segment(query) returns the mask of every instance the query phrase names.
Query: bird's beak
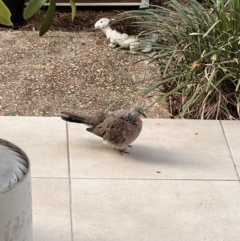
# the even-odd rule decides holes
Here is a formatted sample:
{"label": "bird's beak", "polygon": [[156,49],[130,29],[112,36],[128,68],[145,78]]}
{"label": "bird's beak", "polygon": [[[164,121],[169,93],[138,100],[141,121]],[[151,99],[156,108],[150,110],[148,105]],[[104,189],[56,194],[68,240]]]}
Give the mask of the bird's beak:
{"label": "bird's beak", "polygon": [[142,112],[142,117],[143,115],[146,119],[148,117],[143,113]]}

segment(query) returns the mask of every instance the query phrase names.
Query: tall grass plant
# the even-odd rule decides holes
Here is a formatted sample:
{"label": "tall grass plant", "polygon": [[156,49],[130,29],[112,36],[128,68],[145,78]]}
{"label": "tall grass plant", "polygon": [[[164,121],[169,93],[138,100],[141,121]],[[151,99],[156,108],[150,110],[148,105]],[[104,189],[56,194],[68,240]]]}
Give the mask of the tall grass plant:
{"label": "tall grass plant", "polygon": [[147,29],[146,34],[158,34],[159,38],[158,42],[154,44],[155,53],[151,58],[162,73],[152,86],[138,94],[147,94],[156,88],[160,88],[162,92],[153,104],[164,100],[168,101],[170,110],[172,115],[182,118],[207,119],[240,119],[240,9],[240,0],[214,0],[204,7],[195,0],[188,0],[189,4],[184,6],[179,2],[175,0],[170,0],[170,4],[168,7],[154,6],[146,10],[138,10],[133,13],[141,17],[141,21],[136,24]]}

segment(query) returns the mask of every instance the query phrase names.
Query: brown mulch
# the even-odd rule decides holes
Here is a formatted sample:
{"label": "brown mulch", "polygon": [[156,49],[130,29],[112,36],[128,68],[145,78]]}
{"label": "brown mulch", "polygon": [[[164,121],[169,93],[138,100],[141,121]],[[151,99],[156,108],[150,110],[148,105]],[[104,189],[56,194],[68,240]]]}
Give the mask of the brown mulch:
{"label": "brown mulch", "polygon": [[[76,32],[83,31],[90,32],[95,31],[93,27],[96,21],[104,17],[110,18],[113,22],[112,27],[118,31],[129,32],[133,34],[138,33],[135,27],[130,26],[134,19],[124,19],[124,16],[120,16],[126,9],[131,11],[131,8],[123,8],[115,7],[114,9],[105,7],[106,8],[89,8],[77,7],[77,13],[72,23],[71,16],[71,11],[70,7],[58,7],[55,13],[54,19],[53,23],[50,28],[50,31],[57,31]],[[43,19],[46,12],[46,7],[44,7],[39,11],[29,20],[27,25],[20,28],[27,31],[38,30],[40,27]]]}
{"label": "brown mulch", "polygon": [[[95,22],[102,17],[107,17],[118,23],[113,27],[122,32],[137,34],[139,30],[130,25],[131,19],[123,20],[119,13],[127,9],[115,8],[78,9],[74,22],[71,22],[70,8],[61,8],[56,12],[53,24],[49,32],[41,38],[38,37],[38,31],[46,10],[41,10],[29,20],[27,25],[22,27],[18,30],[1,29],[0,34],[2,45],[0,49],[2,57],[0,61],[0,115],[47,116],[58,116],[61,110],[65,110],[77,112],[82,111],[90,113],[100,110],[115,110],[123,107],[127,108],[135,103],[146,108],[162,93],[157,89],[146,96],[133,97],[140,91],[152,84],[160,75],[157,69],[148,60],[148,55],[132,55],[109,48],[105,37],[100,31],[96,31],[93,27]],[[165,103],[155,104],[148,112],[148,117],[168,118],[169,116]]]}

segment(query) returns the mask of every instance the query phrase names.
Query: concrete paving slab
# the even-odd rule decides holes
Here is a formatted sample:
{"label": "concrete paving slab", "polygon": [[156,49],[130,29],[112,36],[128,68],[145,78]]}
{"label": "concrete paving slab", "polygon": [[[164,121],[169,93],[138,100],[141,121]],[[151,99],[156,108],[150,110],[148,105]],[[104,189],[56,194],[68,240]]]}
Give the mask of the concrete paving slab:
{"label": "concrete paving slab", "polygon": [[1,138],[12,142],[24,150],[30,159],[31,163],[31,169],[32,177],[68,177],[67,143],[66,136],[66,123],[59,118],[55,117],[44,117],[46,118],[38,117],[0,117],[0,128]]}
{"label": "concrete paving slab", "polygon": [[33,205],[33,229],[34,241],[67,241],[71,240],[71,229],[70,214],[69,191],[69,185],[68,179],[61,179],[39,178],[33,178],[32,181]]}
{"label": "concrete paving slab", "polygon": [[74,241],[113,241],[137,241],[164,241],[189,240],[193,241],[206,240],[213,240],[236,241],[240,241],[240,184],[236,181],[193,181],[159,180],[109,180],[74,179],[72,183],[73,211],[73,221]]}
{"label": "concrete paving slab", "polygon": [[221,121],[226,137],[231,153],[239,175],[240,177],[240,121]]}
{"label": "concrete paving slab", "polygon": [[[120,155],[109,146],[103,144],[101,139],[86,131],[85,125],[68,124],[71,182],[71,201],[69,197],[68,162],[66,123],[56,117],[0,117],[0,138],[8,140],[22,148],[29,156],[32,166],[33,212],[34,241],[62,240],[67,241],[72,240],[71,229],[71,221],[73,225],[73,241],[126,241],[142,241],[211,240],[240,241],[240,186],[234,164],[240,166],[239,143],[239,122],[216,121],[175,120],[144,119],[144,129],[137,141],[133,143],[133,148],[129,148],[130,154]],[[71,220],[71,210],[73,219]]]}
{"label": "concrete paving slab", "polygon": [[138,139],[133,143],[133,147],[129,148],[130,154],[121,155],[107,145],[102,144],[102,139],[86,131],[86,126],[72,123],[68,123],[69,135],[69,144],[72,178],[111,178],[156,179],[214,179],[237,180],[237,176],[227,144],[219,121],[210,121],[155,119],[143,119],[144,123],[143,130]]}

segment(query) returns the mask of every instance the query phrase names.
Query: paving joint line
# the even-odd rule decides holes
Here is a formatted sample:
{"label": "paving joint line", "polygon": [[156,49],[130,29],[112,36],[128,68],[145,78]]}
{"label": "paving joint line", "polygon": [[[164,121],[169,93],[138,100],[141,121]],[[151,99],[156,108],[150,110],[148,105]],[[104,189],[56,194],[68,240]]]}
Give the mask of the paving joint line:
{"label": "paving joint line", "polygon": [[[112,181],[116,180],[139,181],[213,181],[220,182],[218,181],[227,182],[239,182],[239,180],[237,179],[182,179],[164,178],[114,178],[108,177],[110,178],[94,177],[71,177],[71,180],[114,180]],[[67,180],[70,178],[66,177],[30,177],[33,179],[52,179]]]}
{"label": "paving joint line", "polygon": [[70,219],[71,235],[71,241],[74,241],[73,228],[73,217],[72,212],[73,214],[72,209],[72,184],[71,180],[72,180],[71,176],[71,172],[70,157],[69,140],[69,135],[68,124],[66,121],[66,131],[67,147],[67,153],[68,167],[68,171],[69,187],[69,202],[70,206],[69,204],[70,210]]}
{"label": "paving joint line", "polygon": [[224,135],[225,141],[226,139],[227,146],[229,150],[231,156],[232,162],[234,166],[235,171],[238,178],[239,183],[240,181],[240,177],[238,171],[237,166],[234,160],[233,154],[230,146],[228,140],[226,133],[223,126],[222,121],[220,121],[220,124]]}
{"label": "paving joint line", "polygon": [[209,181],[216,182],[239,182],[239,180],[237,179],[180,179],[162,178],[103,178],[99,177],[87,178],[88,177],[84,178],[84,177],[82,178],[72,178],[72,180],[111,180],[116,181],[120,180],[125,181],[201,181],[205,182]]}
{"label": "paving joint line", "polygon": [[63,179],[67,180],[70,178],[68,177],[41,177],[33,176],[35,177],[31,176],[32,179],[39,179],[37,178],[42,179],[60,179],[65,180]]}

